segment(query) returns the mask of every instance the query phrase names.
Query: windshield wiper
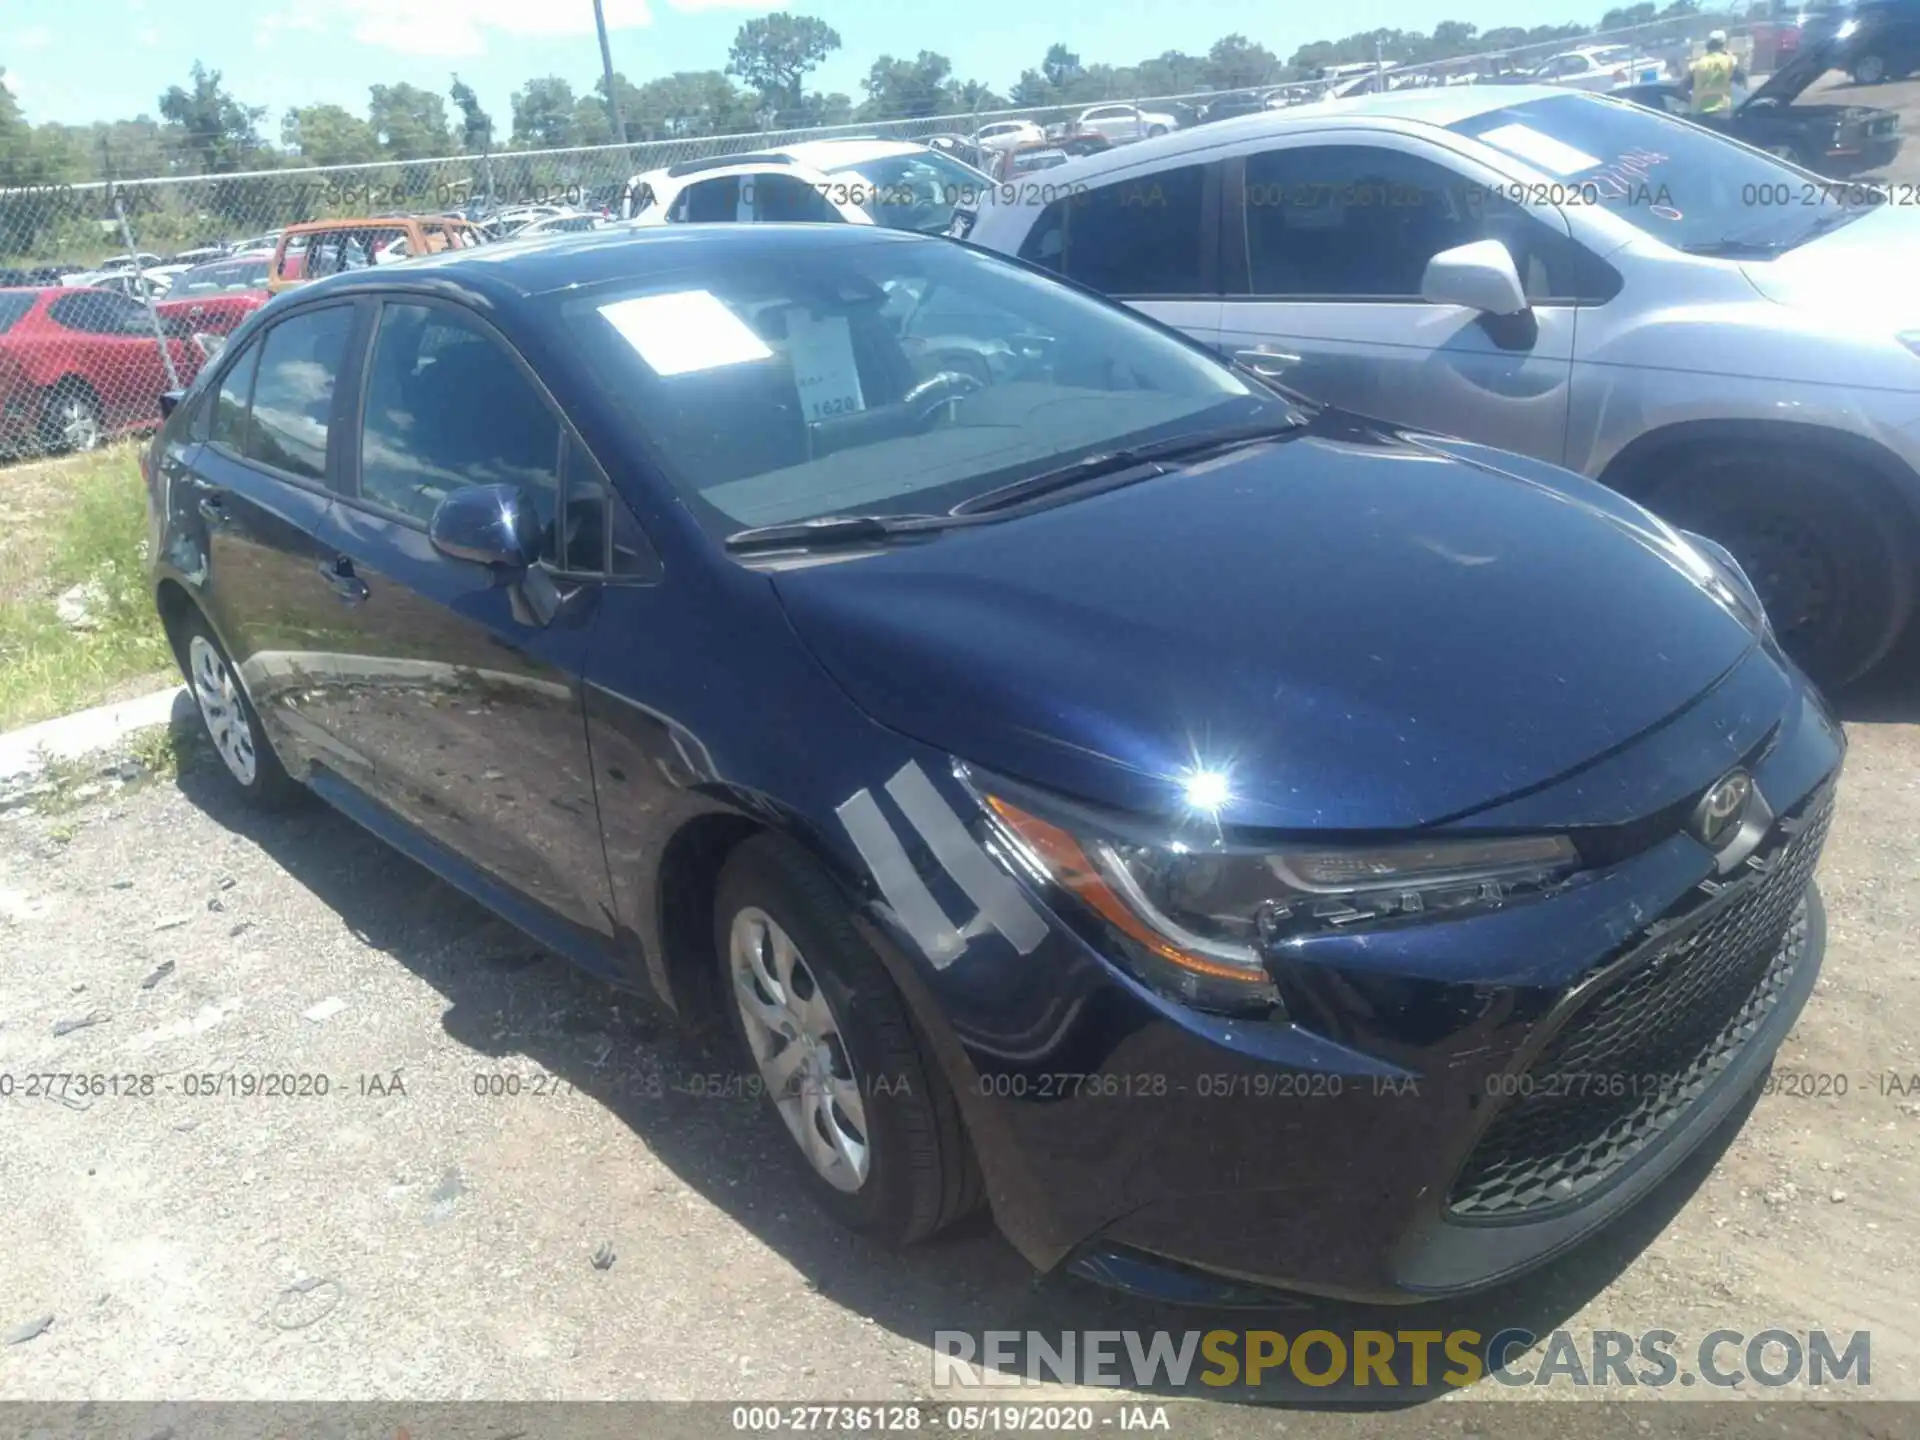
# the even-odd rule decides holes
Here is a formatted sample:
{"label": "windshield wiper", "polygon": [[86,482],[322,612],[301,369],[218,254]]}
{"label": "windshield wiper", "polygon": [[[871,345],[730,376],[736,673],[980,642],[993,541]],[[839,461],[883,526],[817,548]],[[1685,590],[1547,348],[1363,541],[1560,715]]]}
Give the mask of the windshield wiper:
{"label": "windshield wiper", "polygon": [[1767,240],[1733,237],[1681,247],[1686,253],[1714,258],[1733,258],[1747,256],[1773,256],[1798,247],[1853,221],[1875,207],[1866,203],[1823,216],[1790,238]]}
{"label": "windshield wiper", "polygon": [[870,514],[828,515],[800,522],[788,522],[752,527],[728,535],[724,542],[725,548],[736,553],[884,539],[943,528],[951,523],[948,516],[921,514],[880,515]]}
{"label": "windshield wiper", "polygon": [[[964,516],[1008,508],[1036,497],[1124,471],[1155,466],[1158,461],[1192,458],[1203,453],[1275,438],[1297,431],[1307,423],[1303,418],[1179,435],[1158,441],[1114,450],[1091,452],[1062,465],[973,496],[952,507],[951,516]],[[1166,473],[1154,468],[1152,474]]]}

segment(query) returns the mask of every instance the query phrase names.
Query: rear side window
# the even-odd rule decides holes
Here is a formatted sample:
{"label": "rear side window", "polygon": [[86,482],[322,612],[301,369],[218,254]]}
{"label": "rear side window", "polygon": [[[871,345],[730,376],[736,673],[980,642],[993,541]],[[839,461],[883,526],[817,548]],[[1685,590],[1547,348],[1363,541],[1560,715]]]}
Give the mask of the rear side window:
{"label": "rear side window", "polygon": [[193,426],[196,436],[222,446],[238,456],[246,453],[246,433],[251,392],[262,345],[257,342],[250,345],[225,374],[214,396],[202,406]]}
{"label": "rear side window", "polygon": [[351,306],[338,305],[294,315],[274,326],[260,341],[261,352],[252,394],[251,416],[242,453],[253,460],[299,478],[321,481],[325,478],[330,419],[336,385],[355,317]]}
{"label": "rear side window", "polygon": [[770,174],[748,177],[748,193],[755,220],[773,222],[837,222],[842,218],[812,184],[792,176]]}
{"label": "rear side window", "polygon": [[368,381],[361,451],[361,497],[425,524],[442,498],[458,489],[487,484],[513,484],[529,493],[551,540],[558,505],[561,426],[501,343],[458,312],[430,306],[391,303],[382,308]]}
{"label": "rear side window", "polygon": [[127,297],[104,289],[76,289],[75,293],[55,299],[49,307],[48,316],[64,328],[85,333],[108,335],[143,335],[152,338],[152,325],[145,308]]}
{"label": "rear side window", "polygon": [[1205,166],[1188,166],[1120,180],[1065,197],[1045,208],[1022,248],[1021,257],[1056,271],[1076,281],[1114,296],[1181,295],[1201,293],[1204,282],[1203,258]]}

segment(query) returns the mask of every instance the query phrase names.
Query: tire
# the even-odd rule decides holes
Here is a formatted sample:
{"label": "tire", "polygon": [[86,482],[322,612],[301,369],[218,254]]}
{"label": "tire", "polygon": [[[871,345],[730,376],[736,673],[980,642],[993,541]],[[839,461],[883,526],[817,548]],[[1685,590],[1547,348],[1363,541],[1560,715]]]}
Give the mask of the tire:
{"label": "tire", "polygon": [[41,436],[43,447],[52,454],[81,453],[98,449],[105,441],[104,415],[98,399],[84,382],[70,377],[57,383],[50,392],[41,419]]}
{"label": "tire", "polygon": [[1166,127],[1158,125],[1149,126],[1147,133],[1147,138],[1156,138],[1164,135],[1168,133]]}
{"label": "tire", "polygon": [[264,810],[288,809],[306,801],[311,793],[291,777],[274,752],[251,701],[242,688],[225,651],[202,615],[194,610],[179,624],[179,653],[187,685],[202,718],[203,728],[229,780],[249,803]]}
{"label": "tire", "polygon": [[1650,494],[1649,507],[1673,523],[1719,542],[1738,560],[1760,594],[1783,649],[1820,685],[1833,690],[1865,674],[1895,645],[1913,612],[1920,551],[1912,526],[1890,512],[1885,498],[1832,457],[1735,449],[1695,459]]}
{"label": "tire", "polygon": [[1856,84],[1871,86],[1881,83],[1888,78],[1888,67],[1884,57],[1874,53],[1868,53],[1855,61],[1851,69],[1851,77]]}
{"label": "tire", "polygon": [[[784,839],[766,834],[741,843],[724,865],[716,890],[715,935],[724,1003],[736,1039],[790,1145],[788,1155],[817,1203],[844,1226],[886,1245],[901,1246],[930,1237],[979,1207],[982,1186],[951,1091],[920,1043],[903,1000],[878,957],[853,927],[841,893],[814,862]],[[805,1042],[776,1033],[774,1023],[823,1041],[797,1071],[792,1063]],[[864,1173],[855,1167],[862,1162],[853,1138],[864,1140]]]}

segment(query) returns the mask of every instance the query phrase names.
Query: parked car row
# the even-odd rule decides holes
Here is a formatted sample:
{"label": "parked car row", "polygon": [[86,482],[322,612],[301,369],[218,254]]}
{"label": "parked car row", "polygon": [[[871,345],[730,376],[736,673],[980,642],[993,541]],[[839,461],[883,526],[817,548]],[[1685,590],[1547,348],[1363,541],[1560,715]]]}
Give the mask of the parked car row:
{"label": "parked car row", "polygon": [[[145,458],[155,602],[228,780],[256,804],[322,799],[574,962],[730,1034],[808,1193],[848,1226],[891,1244],[924,1239],[984,1207],[1030,1261],[1165,1299],[1248,1304],[1268,1287],[1405,1302],[1483,1288],[1546,1262],[1630,1212],[1752,1096],[1820,974],[1826,930],[1815,884],[1846,742],[1732,553],[1555,462],[1633,451],[1674,520],[1707,496],[1706,515],[1868,511],[1887,536],[1910,499],[1889,440],[1822,433],[1834,382],[1920,387],[1889,306],[1845,311],[1845,338],[1819,341],[1807,308],[1833,270],[1884,277],[1899,215],[1850,216],[1759,260],[1717,196],[1781,167],[1715,135],[1630,105],[1564,91],[1419,91],[1301,122],[1267,115],[1146,139],[1048,171],[1062,200],[979,213],[974,245],[837,209],[813,225],[696,222],[788,218],[828,156],[758,158],[756,175],[654,172],[666,221],[367,265],[292,288],[247,319],[172,411]],[[1649,154],[1682,214],[1464,204],[1546,164]],[[1699,410],[1767,391],[1807,421],[1789,435],[1739,414],[1674,435],[1668,392]],[[1820,376],[1782,381],[1757,337],[1768,309]],[[1300,397],[1265,371],[1328,384],[1399,425]]]}

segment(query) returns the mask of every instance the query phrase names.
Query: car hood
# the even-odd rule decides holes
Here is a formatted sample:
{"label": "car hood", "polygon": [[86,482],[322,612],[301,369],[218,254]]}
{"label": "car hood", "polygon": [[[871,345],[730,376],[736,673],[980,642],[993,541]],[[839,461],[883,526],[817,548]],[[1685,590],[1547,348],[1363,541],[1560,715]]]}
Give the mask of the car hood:
{"label": "car hood", "polygon": [[1769,260],[1744,263],[1741,269],[1760,294],[1777,303],[1818,310],[1824,322],[1837,328],[1891,331],[1920,327],[1920,272],[1911,261],[1920,241],[1920,210],[1888,203],[1826,235]]}
{"label": "car hood", "polygon": [[1743,112],[1764,98],[1784,107],[1788,105],[1834,65],[1838,42],[1832,38],[1807,37],[1803,31],[1802,43],[1786,62],[1778,66],[1760,86],[1754,88],[1740,108]]}
{"label": "car hood", "polygon": [[1738,662],[1755,640],[1683,570],[1671,530],[1599,486],[1564,471],[1472,445],[1388,431],[1327,411],[1304,433],[1027,515],[873,552],[775,568],[772,580],[803,642],[871,718],[967,761],[1120,810],[1170,813],[1184,769],[1225,768],[1234,794],[1221,820],[1261,828],[1401,829],[1457,816],[1550,781],[1629,742],[1684,708]]}

